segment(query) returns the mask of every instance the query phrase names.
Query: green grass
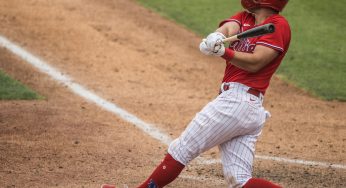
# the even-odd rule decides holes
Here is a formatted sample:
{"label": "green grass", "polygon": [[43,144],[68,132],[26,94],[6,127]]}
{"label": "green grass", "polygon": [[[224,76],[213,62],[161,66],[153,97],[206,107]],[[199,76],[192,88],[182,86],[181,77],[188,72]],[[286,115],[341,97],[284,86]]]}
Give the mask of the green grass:
{"label": "green grass", "polygon": [[26,100],[39,99],[44,99],[33,91],[23,85],[17,81],[11,78],[7,75],[1,70],[0,71],[0,100]]}
{"label": "green grass", "polygon": [[[346,47],[344,33],[346,29],[344,9],[344,1],[310,0],[306,1],[298,0],[291,0],[283,13],[286,16],[290,23],[292,31],[292,39],[289,51],[277,74],[283,79],[300,87],[319,97],[329,100],[337,100],[346,101]],[[137,0],[143,5],[158,12],[162,15],[183,25],[200,35],[205,36],[209,33],[214,31],[220,21],[228,17],[237,11],[242,10],[239,0],[176,0],[172,1],[162,0]]]}

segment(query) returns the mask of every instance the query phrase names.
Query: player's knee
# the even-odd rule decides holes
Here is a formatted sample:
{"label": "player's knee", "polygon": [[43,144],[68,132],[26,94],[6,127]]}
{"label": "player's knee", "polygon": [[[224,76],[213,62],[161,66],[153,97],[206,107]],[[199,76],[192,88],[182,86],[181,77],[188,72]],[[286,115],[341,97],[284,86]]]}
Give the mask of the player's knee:
{"label": "player's knee", "polygon": [[168,153],[175,159],[181,163],[186,166],[189,162],[199,155],[199,152],[195,149],[192,147],[191,147],[184,142],[182,141],[178,138],[171,143],[168,149]]}
{"label": "player's knee", "polygon": [[173,158],[181,163],[186,166],[188,162],[188,161],[183,153],[184,151],[181,150],[181,147],[177,140],[175,140],[169,145],[168,152]]}

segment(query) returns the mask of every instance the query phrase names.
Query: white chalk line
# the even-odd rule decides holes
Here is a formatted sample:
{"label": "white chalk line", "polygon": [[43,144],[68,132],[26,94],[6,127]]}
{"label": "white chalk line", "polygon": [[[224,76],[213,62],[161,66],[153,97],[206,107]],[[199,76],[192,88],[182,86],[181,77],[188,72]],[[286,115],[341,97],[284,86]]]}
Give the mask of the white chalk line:
{"label": "white chalk line", "polygon": [[[336,164],[324,162],[315,161],[311,161],[298,159],[292,159],[280,157],[267,156],[259,155],[255,155],[255,159],[266,160],[274,161],[278,162],[291,164],[298,165],[313,166],[326,168],[345,169],[346,169],[346,166],[342,164]],[[220,159],[211,159],[209,160],[196,160],[197,164],[210,165],[222,163]]]}
{"label": "white chalk line", "polygon": [[[94,103],[100,107],[106,110],[111,112],[117,116],[128,122],[133,124],[140,129],[152,137],[167,145],[172,141],[172,138],[153,125],[145,122],[136,116],[130,113],[113,103],[108,101],[97,95],[83,86],[73,81],[71,77],[64,74],[51,66],[41,59],[35,56],[19,46],[9,40],[5,36],[0,36],[0,46],[4,47],[28,63],[35,67],[40,71],[48,75],[58,82],[67,86],[72,92],[81,97],[89,101]],[[346,165],[342,164],[335,164],[324,162],[312,161],[296,159],[290,159],[286,158],[256,155],[257,159],[265,160],[269,160],[278,162],[294,164],[312,166],[333,168],[340,169],[346,169]],[[200,157],[195,161],[199,164],[206,164],[204,165],[220,163],[220,160],[208,160]]]}
{"label": "white chalk line", "polygon": [[15,44],[10,41],[4,37],[0,36],[0,45],[11,51],[13,53],[21,58],[28,63],[32,65],[38,69],[42,72],[50,76],[55,80],[67,86],[71,91],[89,101],[93,102],[102,108],[115,114],[125,120],[135,125],[143,131],[148,134],[152,137],[168,145],[172,140],[169,136],[162,132],[154,126],[143,121],[137,117],[123,109],[119,107],[115,104],[108,101],[102,98],[91,91],[87,89],[81,85],[73,81],[72,78],[64,74],[51,66],[36,56],[33,55],[27,51]]}

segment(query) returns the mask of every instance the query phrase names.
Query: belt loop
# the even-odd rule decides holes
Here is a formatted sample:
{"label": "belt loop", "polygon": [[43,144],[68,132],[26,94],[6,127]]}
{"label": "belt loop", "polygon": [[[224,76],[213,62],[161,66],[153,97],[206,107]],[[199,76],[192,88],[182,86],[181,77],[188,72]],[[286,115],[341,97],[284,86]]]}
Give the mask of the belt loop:
{"label": "belt loop", "polygon": [[220,91],[219,94],[223,93],[224,92],[223,87],[225,83],[226,82],[223,82],[220,87]]}
{"label": "belt loop", "polygon": [[264,102],[264,96],[261,92],[260,98],[262,103]]}
{"label": "belt loop", "polygon": [[221,85],[220,90],[220,94],[230,89],[230,83],[228,82],[223,82]]}

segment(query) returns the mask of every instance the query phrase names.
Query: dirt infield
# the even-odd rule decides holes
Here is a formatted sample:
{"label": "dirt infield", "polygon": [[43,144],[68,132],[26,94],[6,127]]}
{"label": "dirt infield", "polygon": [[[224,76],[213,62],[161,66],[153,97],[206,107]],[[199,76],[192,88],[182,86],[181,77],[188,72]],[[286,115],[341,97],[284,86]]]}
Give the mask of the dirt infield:
{"label": "dirt infield", "polygon": [[[156,14],[139,6],[132,0],[61,0],[57,1],[43,0],[2,0],[0,4],[0,33],[49,63],[104,98],[115,103],[147,122],[151,122],[174,138],[180,134],[191,119],[205,104],[217,95],[218,86],[223,75],[224,63],[220,60],[203,56],[198,49],[200,38],[184,28],[162,18]],[[0,187],[97,187],[106,182],[115,183],[120,186],[127,184],[132,187],[144,180],[166,152],[167,146],[145,134],[132,125],[73,94],[66,87],[40,72],[2,47],[0,51],[0,68],[45,96],[45,101],[0,101]],[[265,98],[265,106],[272,114],[257,145],[257,154],[346,165],[346,103],[320,101],[274,77],[270,88]],[[346,187],[346,169],[340,169],[288,164],[258,159],[255,163],[254,175],[272,180],[281,184],[285,187]],[[204,165],[192,164],[183,172],[182,177],[167,187],[225,187],[220,165]],[[215,149],[202,155],[208,158],[218,158],[217,150]]]}

